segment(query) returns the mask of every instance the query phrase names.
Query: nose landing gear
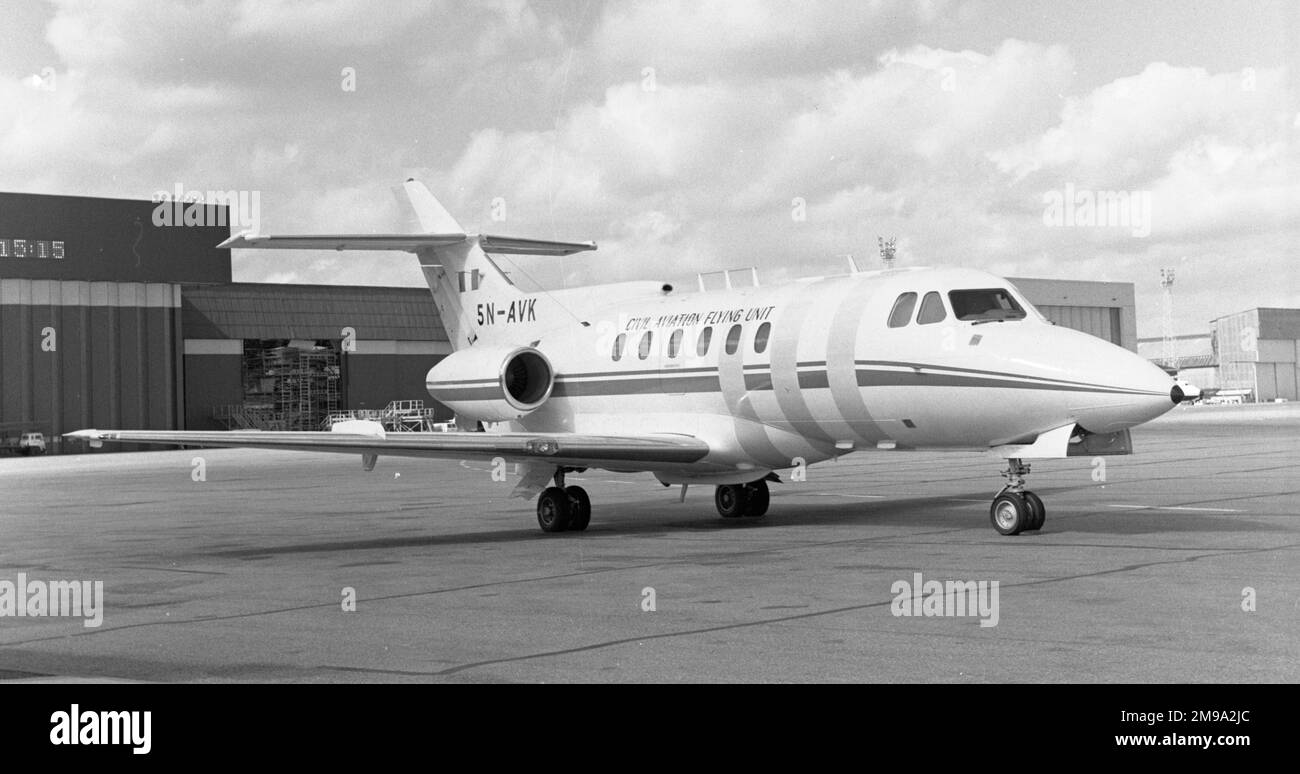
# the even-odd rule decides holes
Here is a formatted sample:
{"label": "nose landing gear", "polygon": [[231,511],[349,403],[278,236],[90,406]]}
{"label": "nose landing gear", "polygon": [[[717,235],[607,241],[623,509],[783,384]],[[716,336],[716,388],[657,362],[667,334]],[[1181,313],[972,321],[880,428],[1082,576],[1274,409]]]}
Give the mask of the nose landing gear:
{"label": "nose landing gear", "polygon": [[1008,458],[1008,469],[1002,473],[1007,482],[995,497],[990,509],[990,518],[995,529],[1002,535],[1016,535],[1025,530],[1038,530],[1042,528],[1046,517],[1045,507],[1041,499],[1034,493],[1025,489],[1025,477],[1030,471],[1030,465],[1024,464],[1020,458]]}

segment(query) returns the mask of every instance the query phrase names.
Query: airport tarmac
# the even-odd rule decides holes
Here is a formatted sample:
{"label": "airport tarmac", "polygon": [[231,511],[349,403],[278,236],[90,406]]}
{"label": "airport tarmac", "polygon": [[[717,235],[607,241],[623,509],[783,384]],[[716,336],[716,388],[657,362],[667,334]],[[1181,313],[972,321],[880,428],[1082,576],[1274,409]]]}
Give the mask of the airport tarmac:
{"label": "airport tarmac", "polygon": [[[568,476],[591,492],[594,519],[586,533],[542,534],[531,501],[507,499],[513,483],[494,482],[489,463],[383,458],[369,474],[353,456],[242,450],[192,450],[0,459],[0,580],[103,580],[103,625],[88,629],[80,618],[0,617],[0,680],[576,682],[588,681],[1185,682],[1295,682],[1300,676],[1300,413],[1293,407],[1186,407],[1134,432],[1135,456],[1034,461],[1029,483],[1047,504],[1044,530],[1006,538],[993,531],[987,512],[1002,463],[976,454],[867,452],[808,468],[806,481],[774,485],[770,513],[761,519],[722,520],[714,511],[712,486],[691,488],[684,503],[650,476],[591,472]],[[895,584],[918,574],[927,581],[998,581],[997,625],[981,626],[979,616],[895,616]],[[356,611],[343,611],[343,589],[355,589]],[[1254,611],[1243,610],[1245,589],[1254,589]],[[196,480],[194,458],[201,456],[206,480]]]}

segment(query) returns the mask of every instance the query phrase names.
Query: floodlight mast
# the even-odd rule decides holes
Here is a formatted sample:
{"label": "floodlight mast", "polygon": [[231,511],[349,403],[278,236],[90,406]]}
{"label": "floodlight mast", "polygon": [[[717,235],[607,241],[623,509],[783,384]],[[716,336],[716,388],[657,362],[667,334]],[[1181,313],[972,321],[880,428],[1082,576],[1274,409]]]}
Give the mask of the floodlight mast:
{"label": "floodlight mast", "polygon": [[1160,283],[1163,291],[1163,360],[1166,368],[1177,370],[1177,358],[1174,351],[1173,324],[1173,293],[1172,289],[1175,277],[1175,272],[1173,268],[1162,268],[1160,271],[1161,279]]}
{"label": "floodlight mast", "polygon": [[887,240],[878,236],[878,241],[881,258],[885,266],[886,270],[892,269],[895,258],[897,237],[891,237]]}

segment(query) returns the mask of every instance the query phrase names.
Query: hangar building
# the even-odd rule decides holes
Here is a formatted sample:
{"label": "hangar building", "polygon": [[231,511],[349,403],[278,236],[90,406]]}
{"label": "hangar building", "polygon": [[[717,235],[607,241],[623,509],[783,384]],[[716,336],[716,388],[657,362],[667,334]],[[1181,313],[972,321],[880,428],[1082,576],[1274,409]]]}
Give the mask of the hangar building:
{"label": "hangar building", "polygon": [[[0,432],[42,431],[52,452],[60,450],[62,433],[89,427],[132,429],[318,429],[345,412],[396,423],[398,429],[416,429],[451,415],[424,392],[424,374],[451,349],[427,289],[234,283],[229,251],[214,248],[231,234],[225,207],[208,206],[204,225],[155,225],[156,202],[0,192]],[[1035,279],[1011,280],[1052,320],[1136,350],[1134,291],[1132,284]]]}
{"label": "hangar building", "polygon": [[1300,309],[1276,308],[1255,308],[1211,320],[1208,332],[1172,337],[1169,356],[1166,352],[1163,338],[1144,338],[1139,341],[1139,353],[1201,388],[1214,390],[1222,394],[1237,393],[1248,402],[1294,401],[1300,399]]}

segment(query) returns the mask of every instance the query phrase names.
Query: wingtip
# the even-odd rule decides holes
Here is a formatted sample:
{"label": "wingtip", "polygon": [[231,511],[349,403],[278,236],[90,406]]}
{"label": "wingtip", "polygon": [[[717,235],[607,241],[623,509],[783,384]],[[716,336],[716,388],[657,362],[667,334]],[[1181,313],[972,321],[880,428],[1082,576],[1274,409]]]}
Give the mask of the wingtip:
{"label": "wingtip", "polygon": [[254,230],[242,230],[217,245],[217,249],[229,249],[259,240],[260,236]]}
{"label": "wingtip", "polygon": [[84,429],[63,434],[63,437],[68,438],[82,440],[87,442],[90,448],[95,449],[102,448],[104,444],[103,434],[96,429]]}

